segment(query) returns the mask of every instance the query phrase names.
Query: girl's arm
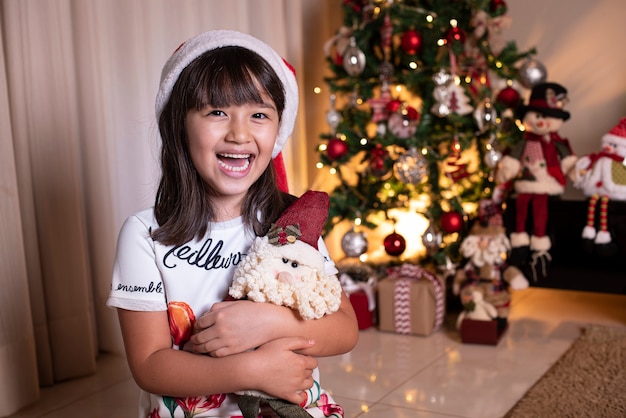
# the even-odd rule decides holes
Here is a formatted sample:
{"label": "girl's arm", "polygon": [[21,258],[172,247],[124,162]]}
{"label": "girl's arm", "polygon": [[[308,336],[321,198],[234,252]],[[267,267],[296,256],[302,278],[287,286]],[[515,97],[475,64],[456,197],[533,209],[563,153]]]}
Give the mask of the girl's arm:
{"label": "girl's arm", "polygon": [[313,357],[297,353],[311,349],[314,341],[304,338],[284,338],[273,341],[256,350],[226,357],[217,358],[173,349],[166,311],[144,312],[117,309],[125,346],[127,360],[134,379],[141,388],[148,392],[176,397],[205,395],[255,389],[298,404],[306,399],[304,391],[313,385],[312,371],[317,366],[317,362]]}
{"label": "girl's arm", "polygon": [[301,349],[300,353],[316,356],[329,356],[342,354],[351,350],[358,342],[358,327],[355,313],[346,295],[342,291],[342,301],[338,311],[319,319],[303,320],[293,309],[268,303],[259,303],[248,301],[221,302],[214,305],[209,312],[197,319],[195,326],[195,334],[191,337],[192,351],[206,353],[216,357],[223,357],[253,349],[277,338],[298,336],[316,341],[313,346]]}

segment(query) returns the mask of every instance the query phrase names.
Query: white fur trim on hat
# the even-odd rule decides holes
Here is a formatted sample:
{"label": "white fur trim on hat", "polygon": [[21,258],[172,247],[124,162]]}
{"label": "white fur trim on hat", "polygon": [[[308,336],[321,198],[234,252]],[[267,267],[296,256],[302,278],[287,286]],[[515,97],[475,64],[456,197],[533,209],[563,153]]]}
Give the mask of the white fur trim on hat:
{"label": "white fur trim on hat", "polygon": [[160,84],[156,99],[155,107],[157,120],[170,97],[173,87],[182,71],[195,59],[207,51],[226,46],[239,46],[255,52],[267,61],[277,74],[285,89],[285,106],[272,156],[276,157],[284,146],[294,127],[298,106],[298,88],[296,79],[293,71],[273,48],[256,38],[240,32],[229,30],[213,30],[198,35],[182,44],[172,55],[165,64],[162,71]]}

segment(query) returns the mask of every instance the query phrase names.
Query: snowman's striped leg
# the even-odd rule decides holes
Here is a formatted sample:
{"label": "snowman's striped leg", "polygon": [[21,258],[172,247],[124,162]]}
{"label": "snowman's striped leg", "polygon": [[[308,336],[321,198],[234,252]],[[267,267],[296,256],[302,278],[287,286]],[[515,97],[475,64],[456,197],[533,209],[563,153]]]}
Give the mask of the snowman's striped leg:
{"label": "snowman's striped leg", "polygon": [[607,244],[611,242],[611,236],[608,230],[608,200],[609,200],[608,196],[602,196],[600,199],[600,206],[599,227],[599,231],[594,241],[597,244]]}
{"label": "snowman's striped leg", "polygon": [[600,231],[607,231],[608,229],[608,196],[602,196],[600,199],[600,208],[599,227]]}
{"label": "snowman's striped leg", "polygon": [[586,225],[583,230],[582,237],[586,239],[594,239],[596,235],[595,222],[595,210],[597,202],[599,198],[599,194],[595,194],[590,197],[587,212],[587,221]]}

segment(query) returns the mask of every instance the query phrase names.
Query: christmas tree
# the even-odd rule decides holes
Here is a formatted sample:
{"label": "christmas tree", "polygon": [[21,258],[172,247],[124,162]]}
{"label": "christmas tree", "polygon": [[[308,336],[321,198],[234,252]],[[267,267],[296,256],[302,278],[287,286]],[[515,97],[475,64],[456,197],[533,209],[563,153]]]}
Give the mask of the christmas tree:
{"label": "christmas tree", "polygon": [[[444,266],[459,260],[458,248],[481,201],[502,199],[494,180],[494,172],[504,150],[522,138],[521,124],[515,120],[514,110],[520,103],[523,91],[545,80],[545,68],[533,58],[534,48],[520,53],[514,42],[503,42],[501,32],[510,23],[504,0],[345,0],[342,6],[344,17],[343,25],[326,45],[325,54],[332,75],[325,79],[330,91],[330,107],[326,116],[329,127],[321,136],[318,167],[327,169],[334,179],[327,233],[340,222],[347,222],[353,227],[342,237],[341,247],[349,258],[365,254],[368,246],[383,248],[391,262],[408,257],[405,253],[408,240],[420,241],[422,251],[414,257]],[[420,232],[392,230],[380,243],[372,243],[364,232],[386,222],[395,225],[402,213],[417,214],[426,222]]]}

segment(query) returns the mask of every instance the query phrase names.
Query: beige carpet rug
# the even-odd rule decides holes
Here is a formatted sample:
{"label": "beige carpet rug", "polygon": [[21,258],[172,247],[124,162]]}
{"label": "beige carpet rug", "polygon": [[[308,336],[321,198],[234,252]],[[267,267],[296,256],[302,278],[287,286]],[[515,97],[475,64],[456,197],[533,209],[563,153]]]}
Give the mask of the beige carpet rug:
{"label": "beige carpet rug", "polygon": [[582,334],[565,353],[503,418],[536,418],[540,417],[561,418],[561,417],[626,418],[626,329],[593,325],[584,329]]}

